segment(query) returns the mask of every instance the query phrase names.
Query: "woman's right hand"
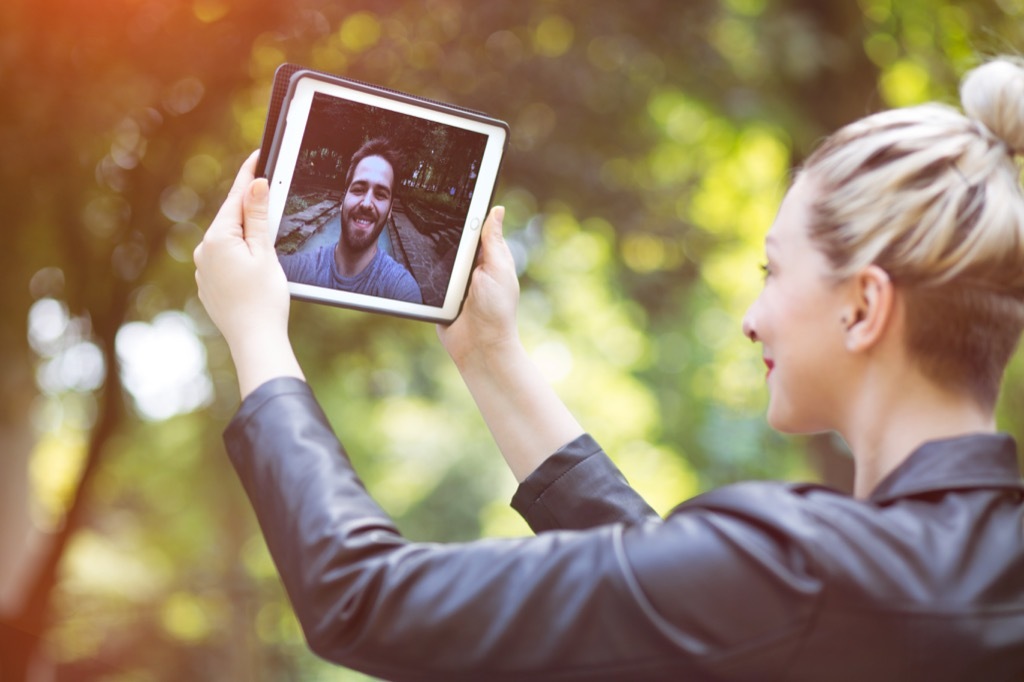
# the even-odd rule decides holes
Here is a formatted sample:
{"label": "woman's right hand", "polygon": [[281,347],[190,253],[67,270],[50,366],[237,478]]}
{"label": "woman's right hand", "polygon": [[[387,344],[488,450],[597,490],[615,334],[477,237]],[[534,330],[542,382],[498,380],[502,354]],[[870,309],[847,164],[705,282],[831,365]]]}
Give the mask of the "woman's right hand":
{"label": "woman's right hand", "polygon": [[468,295],[460,316],[449,326],[438,326],[438,334],[470,391],[503,456],[516,478],[521,481],[551,454],[583,433],[582,428],[544,379],[520,343],[516,323],[519,287],[512,255],[502,235],[503,207],[494,207],[485,222],[481,239],[480,260],[474,271]]}
{"label": "woman's right hand", "polygon": [[490,353],[502,353],[517,346],[519,342],[516,320],[516,312],[519,295],[519,284],[512,255],[503,237],[502,226],[505,207],[497,206],[490,211],[482,229],[479,260],[473,272],[468,293],[459,317],[449,325],[437,325],[438,337],[459,369],[476,359],[486,359]]}

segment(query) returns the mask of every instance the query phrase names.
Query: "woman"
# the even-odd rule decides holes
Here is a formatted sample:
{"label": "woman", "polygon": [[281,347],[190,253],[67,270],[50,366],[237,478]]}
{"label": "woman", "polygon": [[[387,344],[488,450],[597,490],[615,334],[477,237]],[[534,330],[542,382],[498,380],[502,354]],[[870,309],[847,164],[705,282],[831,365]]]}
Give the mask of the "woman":
{"label": "woman", "polygon": [[564,679],[1010,680],[1024,677],[1024,495],[1012,439],[995,431],[993,409],[1003,371],[1024,326],[1024,208],[1014,156],[1024,148],[1024,69],[1009,60],[996,60],[968,74],[961,92],[968,117],[936,104],[872,115],[837,132],[811,157],[793,184],[766,239],[765,287],[744,318],[744,333],[762,345],[770,395],[768,421],[782,432],[838,431],[852,447],[857,469],[854,499],[819,486],[756,482],[729,486],[690,500],[659,520],[531,367],[514,327],[518,285],[501,233],[502,209],[493,210],[486,223],[479,263],[462,316],[439,333],[520,484],[513,503],[540,535],[527,539],[436,545],[408,543],[367,495],[306,384],[287,338],[288,293],[266,228],[266,182],[253,179],[251,158],[195,255],[200,296],[231,348],[244,401],[225,434],[228,451],[246,489],[311,648],[326,658],[388,679],[445,680]]}

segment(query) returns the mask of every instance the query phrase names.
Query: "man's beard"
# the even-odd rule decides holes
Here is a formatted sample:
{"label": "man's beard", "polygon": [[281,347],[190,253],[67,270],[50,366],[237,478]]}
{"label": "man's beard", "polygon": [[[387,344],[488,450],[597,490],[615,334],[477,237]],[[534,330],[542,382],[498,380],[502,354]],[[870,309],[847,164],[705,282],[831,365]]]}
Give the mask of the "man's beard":
{"label": "man's beard", "polygon": [[342,216],[341,234],[342,242],[346,250],[350,252],[361,252],[370,249],[376,242],[386,223],[386,220],[381,220],[370,233],[356,235],[353,230],[347,229],[347,223],[358,218],[363,218],[376,223],[378,218],[374,211],[362,210],[353,210],[348,217]]}

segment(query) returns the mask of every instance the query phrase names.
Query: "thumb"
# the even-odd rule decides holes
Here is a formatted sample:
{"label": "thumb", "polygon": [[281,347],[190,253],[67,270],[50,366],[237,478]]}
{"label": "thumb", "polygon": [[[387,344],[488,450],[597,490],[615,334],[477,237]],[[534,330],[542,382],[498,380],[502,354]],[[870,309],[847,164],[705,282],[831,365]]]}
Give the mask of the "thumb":
{"label": "thumb", "polygon": [[503,236],[503,222],[505,210],[503,206],[495,206],[490,212],[484,223],[482,235],[484,258],[487,262],[499,258],[503,258],[506,254],[511,257]]}
{"label": "thumb", "polygon": [[500,205],[492,208],[485,222],[485,229],[492,238],[500,241],[503,240],[503,223],[505,211],[505,207]]}
{"label": "thumb", "polygon": [[488,234],[486,235],[488,243],[487,248],[487,257],[489,262],[508,272],[513,279],[517,279],[515,260],[509,244],[504,237],[503,225],[505,214],[505,206],[496,206],[492,210],[487,222]]}
{"label": "thumb", "polygon": [[273,240],[269,233],[268,218],[268,181],[264,178],[256,178],[250,184],[243,198],[243,234],[245,241],[251,245],[258,244],[272,248]]}

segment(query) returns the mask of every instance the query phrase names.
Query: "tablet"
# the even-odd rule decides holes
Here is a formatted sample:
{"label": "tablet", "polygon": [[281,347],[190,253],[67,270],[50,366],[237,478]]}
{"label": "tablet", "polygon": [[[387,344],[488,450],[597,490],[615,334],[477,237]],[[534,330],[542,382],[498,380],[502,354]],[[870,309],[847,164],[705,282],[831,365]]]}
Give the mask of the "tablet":
{"label": "tablet", "polygon": [[466,294],[483,223],[490,205],[508,138],[508,124],[477,112],[286,64],[278,71],[257,172],[269,178],[269,227],[276,232],[275,246],[293,297],[314,302],[445,323],[456,319]]}

